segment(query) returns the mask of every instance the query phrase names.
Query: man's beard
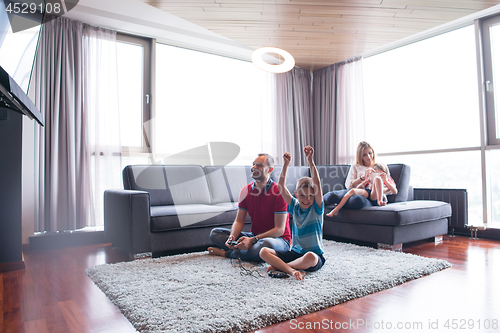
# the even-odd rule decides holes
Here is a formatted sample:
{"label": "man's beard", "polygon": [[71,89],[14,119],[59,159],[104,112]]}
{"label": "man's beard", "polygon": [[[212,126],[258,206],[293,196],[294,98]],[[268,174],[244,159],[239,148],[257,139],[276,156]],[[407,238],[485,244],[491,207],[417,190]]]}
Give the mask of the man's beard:
{"label": "man's beard", "polygon": [[251,176],[254,180],[261,181],[262,181],[266,179],[266,176],[264,172],[258,169],[252,169]]}

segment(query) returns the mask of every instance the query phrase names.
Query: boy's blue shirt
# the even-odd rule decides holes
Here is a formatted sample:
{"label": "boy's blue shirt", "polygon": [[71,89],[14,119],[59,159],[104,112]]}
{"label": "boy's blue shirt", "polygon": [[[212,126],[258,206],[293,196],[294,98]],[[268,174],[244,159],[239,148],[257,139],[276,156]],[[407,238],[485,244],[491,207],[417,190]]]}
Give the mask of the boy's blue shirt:
{"label": "boy's blue shirt", "polygon": [[324,253],[322,243],[322,231],[323,223],[324,203],[323,201],[321,207],[318,206],[315,200],[311,206],[306,209],[302,209],[298,200],[294,197],[292,197],[292,201],[286,210],[293,215],[292,234],[292,241],[291,250],[295,251],[302,254],[311,251],[319,255]]}

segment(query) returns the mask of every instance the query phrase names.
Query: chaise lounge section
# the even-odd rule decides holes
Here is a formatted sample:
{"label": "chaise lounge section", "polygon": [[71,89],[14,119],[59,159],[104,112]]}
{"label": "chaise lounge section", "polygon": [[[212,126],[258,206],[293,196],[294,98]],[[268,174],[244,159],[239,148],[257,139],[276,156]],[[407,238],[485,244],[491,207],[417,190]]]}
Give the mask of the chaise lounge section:
{"label": "chaise lounge section", "polygon": [[[387,248],[399,251],[404,243],[433,238],[438,241],[442,238],[441,236],[448,233],[448,220],[451,216],[451,205],[445,202],[430,200],[413,200],[413,188],[409,185],[411,168],[404,164],[388,164],[391,176],[395,180],[398,190],[397,195],[388,195],[388,204],[384,206],[370,206],[360,209],[342,209],[338,215],[331,217],[325,216],[323,232],[325,238],[338,238],[373,243],[382,248]],[[324,194],[333,190],[345,189],[345,181],[350,165],[335,165],[333,166],[317,166],[322,180]],[[331,205],[324,208],[327,213],[335,206]]]}

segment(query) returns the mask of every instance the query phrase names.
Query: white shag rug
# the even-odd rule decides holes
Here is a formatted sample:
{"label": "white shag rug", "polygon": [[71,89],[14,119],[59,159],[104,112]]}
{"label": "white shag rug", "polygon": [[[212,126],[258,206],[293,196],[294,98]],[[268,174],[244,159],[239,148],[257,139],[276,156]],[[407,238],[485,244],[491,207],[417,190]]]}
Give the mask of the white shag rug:
{"label": "white shag rug", "polygon": [[414,255],[324,240],[326,263],[319,271],[307,273],[303,281],[298,281],[293,278],[281,279],[269,278],[266,273],[266,264],[243,263],[244,268],[251,270],[252,275],[246,275],[236,261],[210,255],[206,252],[195,253],[97,266],[88,269],[87,274],[94,282],[121,311],[139,332],[245,332],[258,329],[271,324],[290,319],[395,286],[452,266],[447,261],[422,257]]}

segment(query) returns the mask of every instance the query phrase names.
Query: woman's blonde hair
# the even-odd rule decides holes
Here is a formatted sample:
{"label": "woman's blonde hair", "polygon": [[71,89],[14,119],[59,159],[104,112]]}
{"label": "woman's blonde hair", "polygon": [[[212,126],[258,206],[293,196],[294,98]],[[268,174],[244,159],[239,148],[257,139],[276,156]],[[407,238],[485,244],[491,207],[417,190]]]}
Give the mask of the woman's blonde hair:
{"label": "woman's blonde hair", "polygon": [[366,148],[370,148],[373,152],[373,161],[375,164],[375,152],[373,148],[369,143],[365,141],[361,141],[358,145],[357,149],[356,160],[356,164],[360,165],[364,165],[363,162],[363,153]]}

